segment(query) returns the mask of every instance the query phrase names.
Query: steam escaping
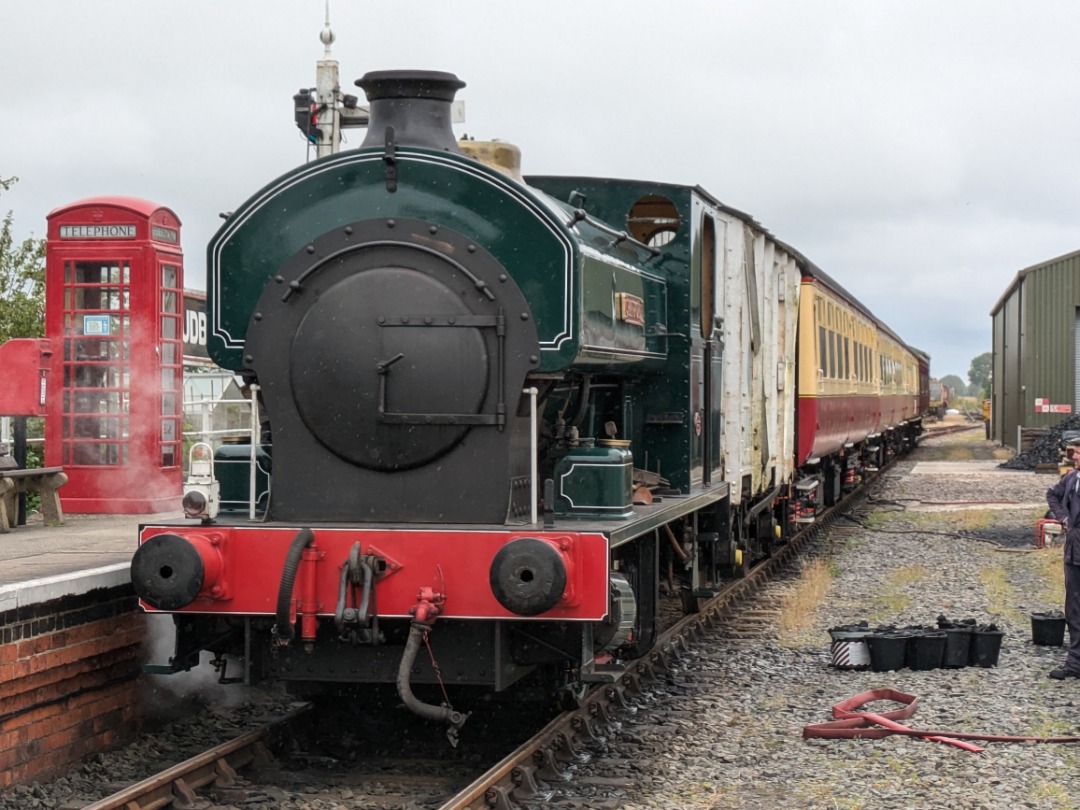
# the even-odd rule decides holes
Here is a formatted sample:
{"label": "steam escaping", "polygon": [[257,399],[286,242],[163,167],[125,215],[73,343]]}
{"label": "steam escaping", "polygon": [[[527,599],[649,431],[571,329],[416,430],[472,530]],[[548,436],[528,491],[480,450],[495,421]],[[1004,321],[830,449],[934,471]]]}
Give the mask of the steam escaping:
{"label": "steam escaping", "polygon": [[[283,699],[283,694],[277,686],[263,687],[251,687],[238,683],[219,683],[220,674],[211,664],[212,654],[203,650],[199,665],[190,670],[169,674],[146,673],[141,679],[141,699],[144,716],[148,719],[166,721],[190,712],[193,708],[214,707],[228,708]],[[143,666],[166,668],[175,654],[175,625],[172,614],[151,614],[144,615],[145,639]],[[226,662],[225,676],[229,678],[242,677],[242,660],[232,656],[225,656]]]}

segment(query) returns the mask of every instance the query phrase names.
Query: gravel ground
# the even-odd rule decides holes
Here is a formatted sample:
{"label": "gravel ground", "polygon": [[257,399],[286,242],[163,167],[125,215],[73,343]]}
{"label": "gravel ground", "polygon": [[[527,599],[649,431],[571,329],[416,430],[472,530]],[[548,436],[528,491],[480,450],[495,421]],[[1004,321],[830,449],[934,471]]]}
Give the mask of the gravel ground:
{"label": "gravel ground", "polygon": [[[773,626],[754,639],[719,639],[709,651],[696,654],[649,700],[669,710],[666,720],[627,718],[602,758],[604,775],[633,775],[635,786],[605,794],[612,807],[637,808],[987,808],[1080,808],[1073,782],[1080,764],[1080,749],[1075,744],[985,743],[986,751],[974,754],[944,744],[896,735],[878,740],[803,740],[803,726],[830,720],[832,705],[869,689],[889,688],[920,696],[920,708],[908,722],[911,728],[1008,735],[1053,736],[1080,735],[1080,682],[1048,680],[1047,671],[1063,662],[1063,649],[1033,646],[1028,613],[1060,608],[1059,548],[1033,552],[1034,522],[1045,508],[1044,494],[1054,477],[996,469],[1000,453],[979,432],[932,439],[890,473],[859,527],[843,530],[833,561],[838,575],[802,638],[781,643]],[[1006,633],[997,667],[886,672],[841,670],[831,667],[828,628],[867,619],[872,624],[933,624],[939,614],[999,625]],[[1001,547],[993,538],[1010,538]]]}
{"label": "gravel ground", "polygon": [[[624,808],[831,808],[839,810],[862,808],[1078,808],[1080,801],[1070,786],[1080,764],[1080,748],[1066,744],[986,743],[984,753],[970,753],[943,744],[898,736],[875,740],[803,740],[802,727],[829,720],[833,704],[871,688],[890,688],[920,696],[920,708],[908,722],[912,728],[1010,735],[1080,735],[1080,681],[1049,681],[1046,672],[1063,661],[1063,650],[1032,645],[1028,613],[1060,608],[1060,549],[1033,551],[1034,523],[1045,508],[1044,494],[1053,476],[1002,470],[996,465],[1009,456],[982,439],[982,429],[929,440],[889,474],[871,502],[848,524],[832,532],[834,578],[827,595],[800,633],[780,639],[776,625],[765,621],[756,637],[718,637],[707,648],[686,655],[680,669],[644,694],[639,712],[622,716],[578,773],[577,806]],[[997,667],[879,673],[832,668],[827,628],[858,622],[904,625],[933,623],[939,614],[999,625],[1006,633]],[[135,747],[94,758],[65,778],[0,794],[0,810],[59,808],[73,796],[85,796],[144,774],[148,759],[175,757],[176,746],[238,733],[280,708],[272,695],[240,710],[213,710],[165,728]],[[772,586],[763,599],[768,604],[792,589],[791,583]],[[352,803],[307,805],[297,796],[288,807],[347,808]]]}

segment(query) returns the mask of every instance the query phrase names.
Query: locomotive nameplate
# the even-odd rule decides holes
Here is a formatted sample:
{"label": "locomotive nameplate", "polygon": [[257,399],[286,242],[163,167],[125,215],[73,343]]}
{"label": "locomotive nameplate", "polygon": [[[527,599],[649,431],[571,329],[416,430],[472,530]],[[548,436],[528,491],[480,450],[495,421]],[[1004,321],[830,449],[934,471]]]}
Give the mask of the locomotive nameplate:
{"label": "locomotive nameplate", "polygon": [[615,294],[616,314],[618,320],[634,325],[644,327],[645,323],[645,307],[643,299],[630,293],[620,292]]}
{"label": "locomotive nameplate", "polygon": [[672,425],[682,425],[686,423],[686,416],[685,412],[679,411],[651,413],[646,415],[646,424],[651,425],[667,424]]}

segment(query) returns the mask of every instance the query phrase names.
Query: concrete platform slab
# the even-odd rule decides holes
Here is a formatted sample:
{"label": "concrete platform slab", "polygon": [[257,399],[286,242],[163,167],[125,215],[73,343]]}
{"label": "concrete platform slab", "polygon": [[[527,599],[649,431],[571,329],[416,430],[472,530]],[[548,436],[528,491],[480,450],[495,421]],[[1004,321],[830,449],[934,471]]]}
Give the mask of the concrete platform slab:
{"label": "concrete platform slab", "polygon": [[154,515],[65,515],[65,524],[61,526],[45,526],[41,515],[31,515],[26,524],[0,536],[0,610],[87,591],[99,587],[109,587],[127,582],[130,560],[137,547],[138,526],[142,523],[181,517],[177,512]]}
{"label": "concrete platform slab", "polygon": [[964,461],[922,461],[915,463],[911,471],[911,475],[961,475],[970,476],[974,474],[993,474],[997,476],[1015,476],[1019,478],[1030,479],[1034,474],[1030,471],[1022,471],[1004,469],[999,466],[1001,462],[997,460],[968,460]]}

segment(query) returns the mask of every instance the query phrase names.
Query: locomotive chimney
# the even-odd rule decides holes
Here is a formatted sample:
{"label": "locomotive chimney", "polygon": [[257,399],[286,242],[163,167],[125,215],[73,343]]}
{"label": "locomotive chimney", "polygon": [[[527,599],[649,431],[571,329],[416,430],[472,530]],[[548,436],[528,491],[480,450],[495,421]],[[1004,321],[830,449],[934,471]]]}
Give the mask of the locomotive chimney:
{"label": "locomotive chimney", "polygon": [[394,127],[394,142],[400,146],[418,146],[452,152],[461,153],[451,127],[451,107],[456,91],[466,85],[452,73],[432,71],[395,70],[368,72],[354,83],[365,91],[370,104],[370,117],[366,136],[360,148],[385,145],[387,127]]}

